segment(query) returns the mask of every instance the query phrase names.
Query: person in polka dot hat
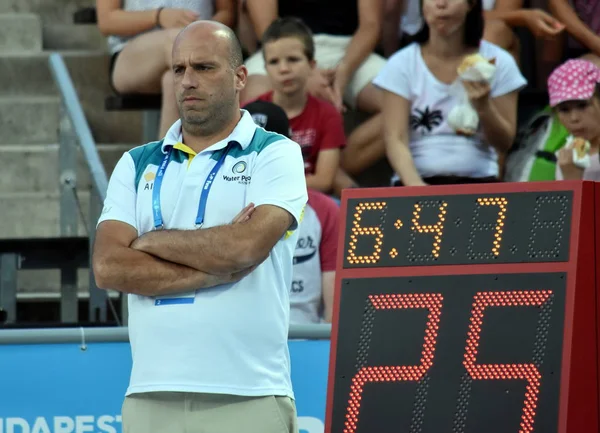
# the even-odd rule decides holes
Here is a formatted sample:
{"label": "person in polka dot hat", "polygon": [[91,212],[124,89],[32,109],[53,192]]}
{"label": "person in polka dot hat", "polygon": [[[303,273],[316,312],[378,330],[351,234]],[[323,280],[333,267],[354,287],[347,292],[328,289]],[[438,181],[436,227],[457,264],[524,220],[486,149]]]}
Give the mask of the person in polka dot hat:
{"label": "person in polka dot hat", "polygon": [[600,68],[591,62],[580,59],[573,59],[562,64],[552,72],[548,79],[548,89],[550,104],[558,118],[568,131],[570,135],[566,146],[557,152],[556,180],[591,180],[600,181],[600,161],[598,153],[600,148]]}

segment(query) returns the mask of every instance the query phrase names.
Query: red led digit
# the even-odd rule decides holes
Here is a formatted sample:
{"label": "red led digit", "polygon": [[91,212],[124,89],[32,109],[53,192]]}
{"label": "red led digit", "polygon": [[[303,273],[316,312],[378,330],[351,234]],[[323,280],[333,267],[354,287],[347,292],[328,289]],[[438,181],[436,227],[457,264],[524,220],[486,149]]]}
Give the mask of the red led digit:
{"label": "red led digit", "polygon": [[524,403],[519,433],[532,433],[534,425],[541,375],[537,367],[532,364],[476,364],[484,311],[488,307],[540,306],[546,302],[553,292],[545,289],[540,291],[516,291],[494,292],[480,292],[475,295],[463,364],[473,380],[527,380]]}
{"label": "red led digit", "polygon": [[429,310],[421,359],[421,364],[410,366],[384,366],[362,367],[352,379],[345,424],[344,433],[352,433],[356,431],[360,410],[362,395],[365,384],[372,382],[418,381],[422,379],[432,365],[436,346],[443,298],[441,294],[435,293],[428,293],[424,294],[401,294],[369,295],[369,299],[373,307],[377,310],[402,309],[416,308]]}

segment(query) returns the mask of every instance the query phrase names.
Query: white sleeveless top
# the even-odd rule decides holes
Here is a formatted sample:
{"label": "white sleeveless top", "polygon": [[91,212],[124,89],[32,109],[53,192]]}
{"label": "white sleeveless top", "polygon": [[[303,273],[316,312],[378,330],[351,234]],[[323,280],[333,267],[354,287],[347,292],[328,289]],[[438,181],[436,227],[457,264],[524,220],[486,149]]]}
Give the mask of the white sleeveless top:
{"label": "white sleeveless top", "polygon": [[[199,19],[211,19],[214,14],[214,0],[123,0],[123,9],[127,11],[140,11],[156,9],[160,7],[169,8],[175,8],[188,9],[199,13]],[[108,36],[108,44],[110,54],[114,54],[121,51],[129,40],[135,37]]]}

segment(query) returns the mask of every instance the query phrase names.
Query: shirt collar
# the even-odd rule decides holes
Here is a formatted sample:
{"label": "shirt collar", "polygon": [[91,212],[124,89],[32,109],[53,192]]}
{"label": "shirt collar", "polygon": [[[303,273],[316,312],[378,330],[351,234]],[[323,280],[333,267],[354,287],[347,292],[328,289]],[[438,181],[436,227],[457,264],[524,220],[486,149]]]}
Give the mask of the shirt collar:
{"label": "shirt collar", "polygon": [[[248,111],[241,109],[242,116],[238,123],[230,135],[224,139],[210,146],[203,151],[213,151],[223,149],[231,142],[236,142],[240,145],[242,149],[246,149],[250,144],[254,136],[257,126]],[[165,153],[172,147],[179,143],[183,143],[181,120],[179,119],[173,124],[167,132],[162,144],[161,151]]]}

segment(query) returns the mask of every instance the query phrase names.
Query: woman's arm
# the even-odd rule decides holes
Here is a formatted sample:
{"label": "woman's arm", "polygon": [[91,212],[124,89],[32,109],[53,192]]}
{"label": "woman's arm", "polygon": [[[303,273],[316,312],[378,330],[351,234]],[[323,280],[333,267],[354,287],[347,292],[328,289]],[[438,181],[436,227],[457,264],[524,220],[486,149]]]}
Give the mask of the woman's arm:
{"label": "woman's arm", "polygon": [[158,25],[158,9],[152,9],[141,11],[124,11],[121,7],[121,0],[96,0],[97,25],[102,34],[106,36],[110,35],[123,36],[133,36],[146,31],[150,30]]}
{"label": "woman's arm", "polygon": [[478,112],[486,141],[500,152],[505,153],[512,147],[516,135],[518,90],[490,100]]}
{"label": "woman's arm", "polygon": [[152,9],[141,11],[127,11],[122,9],[120,0],[96,0],[97,19],[98,27],[103,35],[126,36],[134,36],[144,32],[158,27],[165,28],[182,28],[186,26],[199,18],[198,14],[191,10],[184,9],[164,8]]}
{"label": "woman's arm", "polygon": [[568,0],[549,0],[549,8],[552,14],[565,24],[567,32],[592,51],[597,55],[600,55],[600,35],[595,34],[577,15],[570,4]]}
{"label": "woman's arm", "polygon": [[508,151],[512,145],[516,134],[518,90],[513,91],[501,96],[494,98],[490,98],[491,87],[489,83],[481,82],[463,81],[463,85],[467,93],[473,108],[477,111],[486,142],[502,153]]}
{"label": "woman's arm", "polygon": [[414,164],[410,150],[408,145],[409,141],[409,121],[411,102],[405,98],[383,89],[383,109],[384,137],[387,157],[394,171],[400,175],[402,183],[406,186],[426,185],[423,181]]}

